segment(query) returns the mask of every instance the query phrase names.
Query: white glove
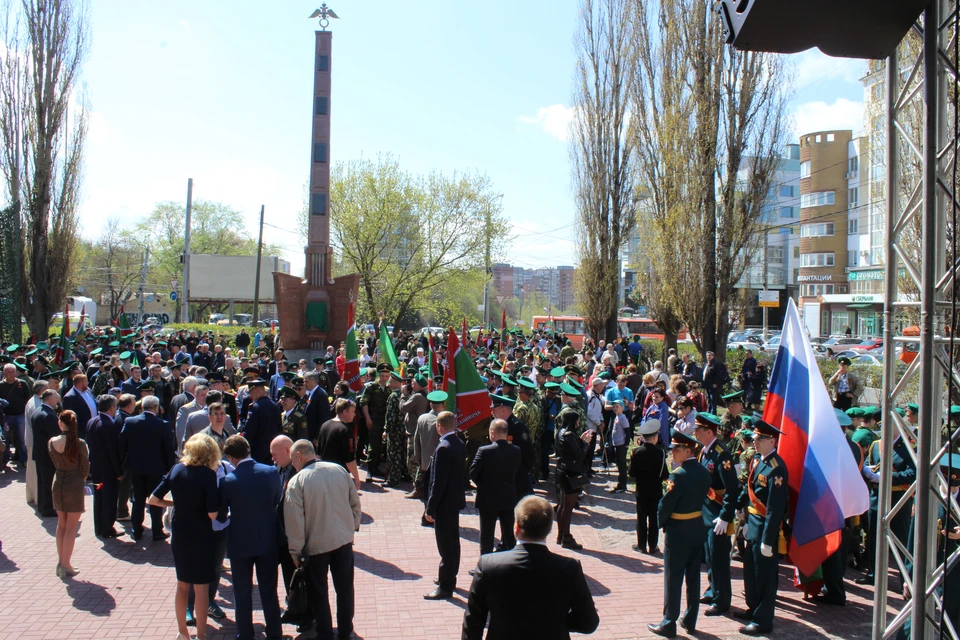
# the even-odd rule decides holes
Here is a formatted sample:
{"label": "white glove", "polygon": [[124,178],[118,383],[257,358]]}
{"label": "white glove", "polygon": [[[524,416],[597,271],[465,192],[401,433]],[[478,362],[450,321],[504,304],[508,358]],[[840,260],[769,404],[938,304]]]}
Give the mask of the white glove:
{"label": "white glove", "polygon": [[718,517],[713,521],[714,525],[713,532],[717,535],[726,535],[726,533],[729,523],[725,521]]}
{"label": "white glove", "polygon": [[765,544],[761,544],[761,554],[765,557],[773,557],[774,554],[773,549],[770,545]]}
{"label": "white glove", "polygon": [[878,483],[880,482],[880,476],[876,472],[865,466],[862,470],[862,474],[864,478],[871,482]]}

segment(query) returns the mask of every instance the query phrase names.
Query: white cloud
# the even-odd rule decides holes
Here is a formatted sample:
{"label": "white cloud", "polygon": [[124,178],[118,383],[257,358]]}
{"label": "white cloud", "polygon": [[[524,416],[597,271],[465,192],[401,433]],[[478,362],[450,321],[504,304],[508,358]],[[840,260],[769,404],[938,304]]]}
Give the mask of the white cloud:
{"label": "white cloud", "polygon": [[850,129],[855,134],[863,130],[863,114],[864,106],[863,102],[853,101],[844,98],[840,98],[831,104],[821,101],[814,101],[797,104],[794,110],[795,128],[796,138],[803,134],[816,131]]}
{"label": "white cloud", "polygon": [[193,32],[194,28],[192,24],[185,19],[180,19],[179,22],[181,28],[188,32]]}
{"label": "white cloud", "polygon": [[793,64],[796,75],[794,87],[801,92],[822,82],[858,82],[866,70],[866,63],[862,60],[837,58],[828,56],[815,49],[796,54],[790,55],[789,59]]}
{"label": "white cloud", "polygon": [[559,140],[566,141],[569,137],[569,128],[574,115],[574,108],[566,106],[562,104],[556,104],[545,107],[541,107],[535,116],[531,117],[525,116],[520,116],[518,121],[528,124],[537,126],[553,137]]}

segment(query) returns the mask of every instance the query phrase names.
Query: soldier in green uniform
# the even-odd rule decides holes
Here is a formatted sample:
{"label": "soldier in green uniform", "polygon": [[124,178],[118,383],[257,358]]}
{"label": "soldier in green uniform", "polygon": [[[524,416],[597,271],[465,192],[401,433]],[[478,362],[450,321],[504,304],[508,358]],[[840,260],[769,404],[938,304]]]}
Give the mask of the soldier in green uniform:
{"label": "soldier in green uniform", "polygon": [[742,634],[754,636],[772,632],[778,583],[779,565],[779,544],[782,522],[786,513],[789,489],[787,467],[776,451],[778,439],[782,432],[758,418],[754,423],[754,443],[758,454],[751,463],[748,479],[738,501],[738,505],[747,509],[747,522],[745,535],[747,546],[744,556],[744,579],[747,610],[735,615],[750,622],[739,629]]}
{"label": "soldier in green uniform", "polygon": [[501,380],[501,385],[499,391],[499,395],[505,396],[517,401],[517,390],[518,382],[509,374],[500,373],[499,376]]}
{"label": "soldier in green uniform", "polygon": [[296,391],[291,387],[284,386],[277,390],[281,407],[283,411],[281,426],[282,433],[288,436],[294,441],[301,439],[306,439],[309,437],[307,428],[306,419],[304,414],[296,410],[296,405],[298,397]]}
{"label": "soldier in green uniform", "polygon": [[852,422],[847,428],[849,431],[854,432],[862,426],[864,412],[862,408],[858,407],[851,407],[844,412]]}
{"label": "soldier in green uniform", "polygon": [[397,372],[390,371],[389,387],[392,393],[388,396],[385,418],[385,431],[387,454],[387,474],[384,486],[391,488],[398,488],[402,479],[406,463],[406,444],[407,440],[406,431],[403,415],[400,410],[402,378]]}
{"label": "soldier in green uniform", "polygon": [[[866,540],[865,563],[868,568],[868,574],[855,580],[857,584],[874,584],[874,568],[878,530],[879,481],[882,441],[878,439],[870,444],[866,454],[862,474],[867,481],[870,492],[870,508],[868,512],[868,530]],[[893,442],[891,492],[891,505],[896,505],[916,478],[916,468],[912,458],[907,450],[908,444],[899,436]],[[897,513],[889,525],[891,529],[903,545],[907,544],[912,519],[911,514],[913,502],[911,498]],[[856,442],[857,434],[852,438]]]}
{"label": "soldier in green uniform", "polygon": [[[742,422],[744,426],[736,436],[737,447],[731,447],[737,457],[738,462],[735,466],[738,481],[741,487],[748,481],[750,463],[756,455],[756,451],[753,445],[753,433],[752,428],[753,422],[751,417],[744,416]],[[732,552],[731,559],[742,561],[742,552],[745,548],[745,540],[743,534],[743,528],[746,523],[746,512],[737,512],[734,538],[736,547]]]}
{"label": "soldier in green uniform", "polygon": [[718,437],[724,444],[729,444],[740,430],[742,425],[743,399],[743,391],[738,391],[733,393],[721,396],[727,409],[720,421],[720,427]]}
{"label": "soldier in green uniform", "polygon": [[[361,409],[366,430],[360,429],[361,434],[365,433],[369,443],[369,456],[367,460],[367,473],[366,482],[373,482],[373,475],[380,475],[380,467],[383,451],[383,445],[382,438],[386,415],[386,404],[391,391],[389,383],[393,369],[389,363],[380,363],[375,371],[378,375],[378,379],[367,384],[363,389],[358,404]],[[358,451],[361,449],[358,441]]]}
{"label": "soldier in green uniform", "polygon": [[853,442],[859,445],[864,452],[868,451],[874,442],[880,439],[877,433],[877,423],[881,416],[881,412],[875,407],[865,407],[860,410],[861,424],[854,432],[851,438]]}
{"label": "soldier in green uniform", "polygon": [[733,534],[736,508],[740,493],[740,489],[732,455],[718,437],[720,421],[714,414],[703,412],[696,415],[696,426],[694,435],[703,446],[697,460],[710,473],[711,485],[703,505],[703,519],[708,531],[705,547],[708,581],[708,588],[699,601],[711,605],[704,613],[708,616],[720,616],[730,608],[732,596],[730,568],[731,535]]}
{"label": "soldier in green uniform", "polygon": [[292,388],[297,392],[297,398],[296,411],[297,411],[306,415],[306,409],[309,397],[306,393],[305,383],[304,378],[298,375],[291,379],[290,383]]}
{"label": "soldier in green uniform", "polygon": [[[677,621],[689,634],[695,631],[699,609],[700,571],[707,532],[702,513],[703,506],[711,484],[710,473],[696,461],[694,454],[698,444],[697,440],[674,429],[671,433],[672,472],[666,486],[666,492],[661,499],[658,510],[658,522],[665,534],[664,561],[664,617],[658,625],[648,624],[648,629],[658,635],[669,638],[676,637]],[[681,593],[685,580],[687,608],[680,619]]]}
{"label": "soldier in green uniform", "polygon": [[527,378],[523,377],[518,380],[518,400],[514,406],[513,413],[528,429],[532,449],[534,453],[530,471],[532,477],[535,483],[541,478],[540,471],[540,450],[543,431],[541,408],[540,403],[535,400],[536,386]]}
{"label": "soldier in green uniform", "polygon": [[[574,411],[580,416],[580,421],[579,426],[580,432],[578,436],[586,429],[587,421],[585,411],[578,401],[582,396],[575,387],[564,382],[559,385],[561,397],[562,407],[557,416],[558,422],[565,412]],[[585,461],[589,467],[591,461]]]}

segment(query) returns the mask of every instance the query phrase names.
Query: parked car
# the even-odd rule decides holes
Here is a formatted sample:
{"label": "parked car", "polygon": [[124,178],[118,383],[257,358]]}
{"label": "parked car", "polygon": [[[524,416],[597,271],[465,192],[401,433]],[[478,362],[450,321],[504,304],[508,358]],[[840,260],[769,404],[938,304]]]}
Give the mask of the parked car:
{"label": "parked car", "polygon": [[747,341],[742,341],[738,342],[728,343],[727,350],[733,350],[742,349],[756,353],[763,351],[763,347],[753,342]]}
{"label": "parked car", "polygon": [[865,340],[859,344],[851,346],[849,349],[860,352],[867,352],[883,348],[883,340],[879,338],[872,338]]}
{"label": "parked car", "polygon": [[858,354],[860,355],[855,355],[850,358],[853,365],[883,365],[883,357],[873,354]]}
{"label": "parked car", "polygon": [[859,344],[862,342],[862,338],[849,337],[838,337],[834,338],[831,338],[821,344],[821,348],[827,355],[833,357],[840,351],[845,351],[850,348],[851,345]]}
{"label": "parked car", "polygon": [[840,351],[834,354],[833,359],[838,359],[842,357],[846,357],[852,361],[854,360],[852,359],[862,354],[858,352],[849,349],[847,350]]}
{"label": "parked car", "polygon": [[764,351],[776,351],[779,349],[781,337],[779,335],[772,337],[765,343],[762,346]]}

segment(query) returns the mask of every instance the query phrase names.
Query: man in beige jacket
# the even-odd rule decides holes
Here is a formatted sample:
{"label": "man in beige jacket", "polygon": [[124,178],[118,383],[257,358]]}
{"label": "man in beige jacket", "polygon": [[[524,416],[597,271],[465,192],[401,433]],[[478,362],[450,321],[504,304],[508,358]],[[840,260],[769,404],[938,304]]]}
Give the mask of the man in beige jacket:
{"label": "man in beige jacket", "polygon": [[355,483],[345,468],[339,465],[318,460],[312,443],[307,440],[297,440],[290,451],[292,463],[297,472],[289,481],[284,498],[283,514],[289,551],[296,565],[307,557],[308,591],[311,609],[316,619],[317,632],[320,637],[333,637],[332,619],[328,595],[327,571],[329,567],[337,597],[337,631],[340,638],[350,638],[353,630],[354,602],[354,555],[352,546],[355,532],[359,530],[361,518],[361,506]]}

